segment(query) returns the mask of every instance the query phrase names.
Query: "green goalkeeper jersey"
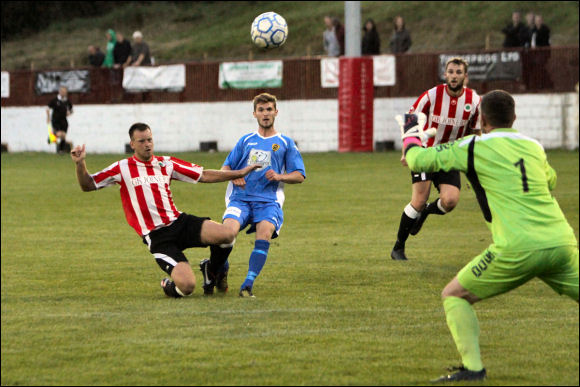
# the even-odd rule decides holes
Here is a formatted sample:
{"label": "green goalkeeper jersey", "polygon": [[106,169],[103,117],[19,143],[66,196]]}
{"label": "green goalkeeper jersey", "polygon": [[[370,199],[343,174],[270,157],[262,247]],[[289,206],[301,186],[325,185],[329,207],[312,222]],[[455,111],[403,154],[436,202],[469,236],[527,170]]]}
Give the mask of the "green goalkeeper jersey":
{"label": "green goalkeeper jersey", "polygon": [[553,168],[549,165],[543,148],[539,142],[512,129],[495,129],[490,133],[479,136],[468,136],[454,142],[427,148],[412,146],[407,150],[406,159],[410,169],[430,172],[455,169],[464,172],[475,192],[486,222],[492,233],[493,242],[496,248],[508,251],[521,251],[577,244],[573,230],[567,221],[556,200],[549,192],[556,186],[556,174]]}

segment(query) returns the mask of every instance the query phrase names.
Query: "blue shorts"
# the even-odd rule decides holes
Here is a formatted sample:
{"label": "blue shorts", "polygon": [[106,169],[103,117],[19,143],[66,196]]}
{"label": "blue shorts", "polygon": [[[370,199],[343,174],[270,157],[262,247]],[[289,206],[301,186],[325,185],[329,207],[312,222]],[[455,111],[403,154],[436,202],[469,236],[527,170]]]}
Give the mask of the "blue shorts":
{"label": "blue shorts", "polygon": [[245,232],[248,234],[256,231],[256,224],[265,220],[271,223],[275,226],[275,231],[272,237],[273,239],[277,237],[283,224],[283,211],[278,202],[263,202],[245,201],[231,200],[223,215],[223,219],[229,218],[237,220],[240,224],[240,230],[244,230],[249,224],[250,228]]}

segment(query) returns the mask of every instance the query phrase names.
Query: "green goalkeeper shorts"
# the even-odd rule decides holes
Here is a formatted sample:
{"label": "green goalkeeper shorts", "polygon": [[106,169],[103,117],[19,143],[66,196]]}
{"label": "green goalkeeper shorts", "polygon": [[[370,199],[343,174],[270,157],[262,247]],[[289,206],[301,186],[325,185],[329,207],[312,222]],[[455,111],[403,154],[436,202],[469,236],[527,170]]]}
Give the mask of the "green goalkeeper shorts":
{"label": "green goalkeeper shorts", "polygon": [[489,298],[507,292],[520,286],[532,279],[537,277],[547,284],[559,294],[564,294],[577,301],[579,297],[579,251],[577,246],[562,246],[546,249],[507,253],[496,249],[491,246],[460,270],[457,277],[460,284],[471,293],[481,299]]}

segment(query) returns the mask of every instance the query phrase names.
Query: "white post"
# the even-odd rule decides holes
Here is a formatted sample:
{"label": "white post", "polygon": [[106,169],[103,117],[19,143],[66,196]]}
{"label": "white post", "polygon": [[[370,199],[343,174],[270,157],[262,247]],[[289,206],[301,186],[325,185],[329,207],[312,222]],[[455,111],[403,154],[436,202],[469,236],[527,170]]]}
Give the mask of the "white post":
{"label": "white post", "polygon": [[360,1],[345,1],[345,56],[354,57],[361,57],[361,18]]}

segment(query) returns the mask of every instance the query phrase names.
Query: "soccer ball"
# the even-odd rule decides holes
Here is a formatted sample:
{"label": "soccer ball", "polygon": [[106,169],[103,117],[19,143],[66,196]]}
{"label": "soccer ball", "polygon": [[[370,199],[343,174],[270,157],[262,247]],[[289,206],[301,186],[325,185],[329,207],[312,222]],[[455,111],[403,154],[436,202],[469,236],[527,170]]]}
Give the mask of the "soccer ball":
{"label": "soccer ball", "polygon": [[261,14],[255,18],[251,26],[251,38],[256,47],[268,49],[278,47],[284,44],[288,35],[288,29],[287,24],[284,18],[275,12],[267,12]]}

